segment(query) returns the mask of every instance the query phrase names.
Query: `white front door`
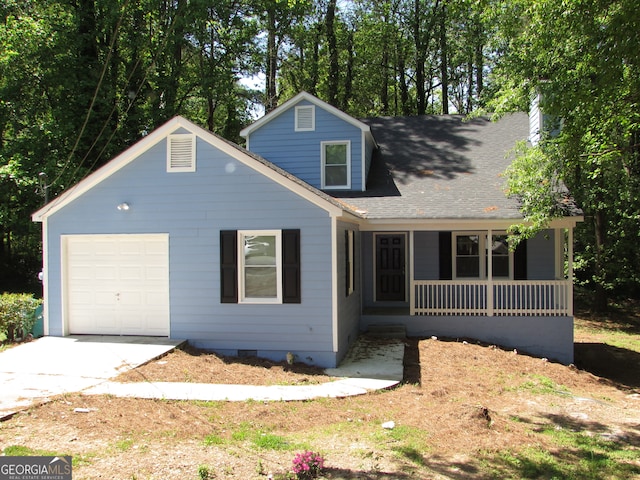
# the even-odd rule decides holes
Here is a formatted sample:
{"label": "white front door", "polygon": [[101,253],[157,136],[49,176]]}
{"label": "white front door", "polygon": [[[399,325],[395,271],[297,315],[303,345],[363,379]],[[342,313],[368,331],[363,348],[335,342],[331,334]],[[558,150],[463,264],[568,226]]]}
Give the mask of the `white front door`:
{"label": "white front door", "polygon": [[169,336],[169,275],[168,234],[142,234],[138,235],[76,235],[63,237],[66,309],[69,334],[143,335]]}

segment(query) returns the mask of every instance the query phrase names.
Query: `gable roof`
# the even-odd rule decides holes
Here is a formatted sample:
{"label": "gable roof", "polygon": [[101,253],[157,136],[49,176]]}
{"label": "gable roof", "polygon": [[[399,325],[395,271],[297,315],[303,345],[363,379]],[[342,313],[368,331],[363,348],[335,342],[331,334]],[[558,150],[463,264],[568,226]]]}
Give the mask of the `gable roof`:
{"label": "gable roof", "polygon": [[306,199],[335,215],[345,213],[360,217],[348,204],[328,195],[294,176],[261,157],[199,126],[180,116],[176,116],[143,138],[99,169],[86,177],[75,185],[66,190],[32,215],[32,221],[42,221],[133,161],[145,152],[174,132],[181,129],[185,129],[237,160],[277,182]]}
{"label": "gable roof", "polygon": [[303,101],[311,103],[361,130],[375,145],[375,140],[371,133],[370,126],[366,123],[354,118],[333,106],[308,93],[303,91],[290,99],[267,114],[262,117],[252,124],[240,131],[240,136],[247,137],[254,131],[260,128],[271,121]]}
{"label": "gable roof", "polygon": [[503,173],[513,159],[509,154],[518,140],[526,140],[528,135],[528,116],[522,112],[505,116],[496,122],[485,118],[467,119],[463,116],[451,115],[371,118],[362,120],[370,126],[379,146],[374,155],[365,192],[335,192],[340,199],[353,205],[368,219],[383,220],[400,219],[415,220],[422,219],[519,220],[523,218],[518,199],[505,196]]}

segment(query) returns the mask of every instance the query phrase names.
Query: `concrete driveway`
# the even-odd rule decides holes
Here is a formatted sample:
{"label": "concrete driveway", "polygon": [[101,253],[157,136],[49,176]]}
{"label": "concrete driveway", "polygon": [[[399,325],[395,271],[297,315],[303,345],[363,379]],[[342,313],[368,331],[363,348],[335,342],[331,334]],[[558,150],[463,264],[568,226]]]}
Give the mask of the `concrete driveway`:
{"label": "concrete driveway", "polygon": [[0,353],[0,419],[10,415],[37,402],[45,401],[52,396],[70,392],[77,392],[96,385],[171,351],[184,341],[155,337],[133,337],[84,335],[63,337],[44,337],[31,342],[13,347]]}

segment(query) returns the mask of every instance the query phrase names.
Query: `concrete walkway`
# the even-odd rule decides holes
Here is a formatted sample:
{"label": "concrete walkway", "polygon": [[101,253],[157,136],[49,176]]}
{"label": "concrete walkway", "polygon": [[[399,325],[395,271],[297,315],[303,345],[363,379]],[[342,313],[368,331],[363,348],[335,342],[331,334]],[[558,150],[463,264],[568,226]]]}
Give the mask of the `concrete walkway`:
{"label": "concrete walkway", "polygon": [[153,337],[133,337],[84,335],[63,337],[44,337],[28,343],[14,346],[0,353],[0,419],[8,416],[35,403],[46,401],[53,396],[65,393],[80,391],[101,383],[164,354],[180,345],[184,341]]}
{"label": "concrete walkway", "polygon": [[403,373],[404,341],[398,340],[379,340],[361,336],[355,343],[339,367],[325,370],[329,377],[340,377],[340,379],[319,384],[289,386],[275,385],[265,386],[216,384],[155,382],[133,383],[105,382],[83,391],[85,395],[102,395],[106,394],[121,397],[144,398],[158,398],[172,400],[229,401],[285,401],[308,400],[316,398],[337,398],[364,394],[370,391],[391,388],[402,381]]}
{"label": "concrete walkway", "polygon": [[109,381],[122,373],[159,357],[180,345],[183,341],[152,337],[72,336],[68,337],[44,337],[30,343],[16,346],[0,353],[0,420],[20,410],[59,394],[77,392],[89,395],[107,394],[124,397],[214,401],[289,401],[328,397],[343,397],[363,394],[373,390],[391,388],[403,380],[404,341],[399,340],[379,340],[360,337],[337,369],[327,369],[327,375],[339,379],[320,384],[293,386],[274,385],[270,386],[228,385],[158,382],[122,383]]}

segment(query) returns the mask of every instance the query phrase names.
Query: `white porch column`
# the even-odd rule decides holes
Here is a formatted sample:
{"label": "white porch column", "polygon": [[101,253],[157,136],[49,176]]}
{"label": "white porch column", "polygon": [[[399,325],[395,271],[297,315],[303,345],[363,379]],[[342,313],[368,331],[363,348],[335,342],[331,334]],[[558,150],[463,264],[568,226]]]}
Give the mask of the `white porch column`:
{"label": "white porch column", "polygon": [[486,248],[487,252],[487,316],[492,317],[494,314],[494,304],[493,285],[492,266],[493,238],[492,229],[489,228],[487,236],[487,244]]}
{"label": "white porch column", "polygon": [[414,231],[413,229],[409,231],[409,254],[408,258],[409,264],[409,295],[410,311],[410,315],[415,315],[416,311],[415,304],[415,287],[414,264],[415,263],[414,256]]}
{"label": "white porch column", "polygon": [[568,303],[567,303],[569,315],[573,316],[574,310],[573,285],[574,285],[573,270],[573,228],[567,228],[567,248],[568,276],[568,280],[569,284],[568,289]]}

